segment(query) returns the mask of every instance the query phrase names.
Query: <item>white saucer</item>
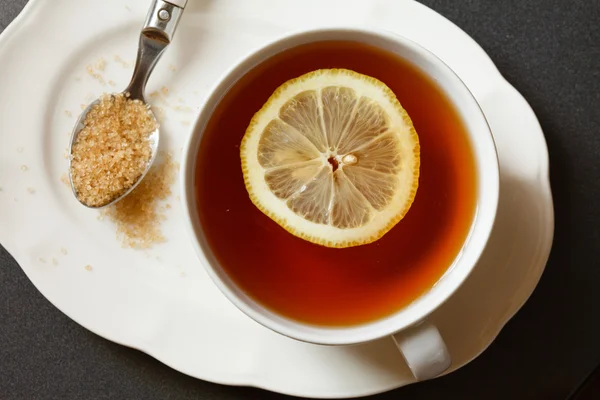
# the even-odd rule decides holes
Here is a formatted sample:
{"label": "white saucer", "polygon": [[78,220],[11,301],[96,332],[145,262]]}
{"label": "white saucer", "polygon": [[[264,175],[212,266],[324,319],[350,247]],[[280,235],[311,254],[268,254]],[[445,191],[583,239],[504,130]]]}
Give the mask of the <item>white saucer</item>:
{"label": "white saucer", "polygon": [[[115,237],[115,228],[107,221],[97,221],[97,213],[79,206],[60,179],[67,167],[63,154],[80,105],[105,92],[124,88],[129,79],[137,44],[137,35],[150,1],[140,0],[53,1],[31,0],[25,10],[0,38],[0,241],[13,255],[36,287],[59,309],[86,328],[110,340],[142,350],[179,371],[204,380],[233,385],[249,385],[298,396],[336,398],[373,394],[415,382],[390,339],[352,347],[324,347],[296,342],[266,330],[242,314],[218,292],[199,264],[182,225],[183,214],[174,193],[164,230],[169,242],[146,251],[123,249]],[[412,1],[306,0],[301,2],[216,0],[190,0],[174,43],[160,63],[148,87],[149,92],[167,86],[169,91],[161,140],[177,157],[197,110],[218,77],[238,58],[269,40],[304,27],[350,24],[368,24],[400,33],[433,51],[453,68],[473,92],[489,120],[498,147],[501,167],[501,196],[497,223],[483,258],[464,286],[432,316],[451,350],[454,371],[481,354],[534,290],[547,261],[553,236],[553,210],[548,178],[548,155],[542,131],[532,110],[518,92],[505,81],[482,49],[460,29],[425,6]],[[86,73],[86,65],[95,63],[101,56],[107,61],[102,78],[116,82],[116,86],[104,85]],[[114,58],[115,54],[130,63],[128,68]]]}

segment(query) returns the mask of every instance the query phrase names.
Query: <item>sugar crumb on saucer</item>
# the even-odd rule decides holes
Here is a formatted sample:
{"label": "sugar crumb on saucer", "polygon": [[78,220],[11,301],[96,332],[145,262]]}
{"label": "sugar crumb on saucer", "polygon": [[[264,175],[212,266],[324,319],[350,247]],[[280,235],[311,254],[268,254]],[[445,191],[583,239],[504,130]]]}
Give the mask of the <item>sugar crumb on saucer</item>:
{"label": "sugar crumb on saucer", "polygon": [[104,86],[106,83],[102,75],[95,71],[93,67],[91,65],[87,65],[86,67],[86,71],[88,75],[92,77],[93,79],[97,80],[100,84]]}
{"label": "sugar crumb on saucer", "polygon": [[89,272],[91,272],[93,270],[92,266],[88,264],[88,265],[85,266],[84,269]]}
{"label": "sugar crumb on saucer", "polygon": [[95,69],[100,71],[104,71],[104,70],[106,66],[106,61],[102,57],[98,59],[95,64]]}
{"label": "sugar crumb on saucer", "polygon": [[35,194],[36,192],[36,190],[32,187],[27,187],[26,189],[29,194]]}
{"label": "sugar crumb on saucer", "polygon": [[165,119],[166,118],[164,110],[162,107],[155,106],[154,105],[153,110],[155,113],[157,120],[162,123]]}
{"label": "sugar crumb on saucer", "polygon": [[67,110],[64,111],[64,112],[67,117],[71,118],[72,116],[72,115],[71,111]]}
{"label": "sugar crumb on saucer", "polygon": [[51,261],[54,266],[58,265],[58,260],[56,258],[52,258],[52,259]]}
{"label": "sugar crumb on saucer", "polygon": [[60,178],[61,182],[67,186],[71,187],[70,186],[70,181],[68,176],[65,172]]}
{"label": "sugar crumb on saucer", "polygon": [[38,259],[41,263],[46,263],[46,262],[45,258],[41,257]]}
{"label": "sugar crumb on saucer", "polygon": [[128,68],[129,67],[129,63],[121,58],[120,56],[116,55],[114,57],[114,61],[115,61],[123,66],[124,68]]}
{"label": "sugar crumb on saucer", "polygon": [[67,249],[63,247],[60,249],[60,251],[63,255],[67,255],[68,253]]}
{"label": "sugar crumb on saucer", "polygon": [[107,217],[117,225],[117,237],[122,243],[123,247],[142,249],[150,248],[154,244],[160,243],[166,240],[161,231],[161,222],[167,218],[160,203],[165,200],[171,193],[171,185],[175,182],[178,164],[173,162],[171,154],[166,154],[163,160],[152,167],[146,176],[130,194],[118,202],[101,211],[100,215]]}
{"label": "sugar crumb on saucer", "polygon": [[22,166],[21,164],[21,171],[25,172],[29,170],[29,167],[27,165],[23,164]]}
{"label": "sugar crumb on saucer", "polygon": [[191,107],[187,106],[182,106],[178,105],[173,107],[172,106],[173,110],[183,112],[191,112],[193,111]]}

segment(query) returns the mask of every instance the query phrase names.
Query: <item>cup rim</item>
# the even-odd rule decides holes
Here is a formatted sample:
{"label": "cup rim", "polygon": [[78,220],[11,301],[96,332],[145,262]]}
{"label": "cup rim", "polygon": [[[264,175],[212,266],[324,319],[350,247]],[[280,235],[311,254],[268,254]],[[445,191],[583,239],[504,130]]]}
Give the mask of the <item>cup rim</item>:
{"label": "cup rim", "polygon": [[[181,172],[181,198],[186,216],[185,221],[194,249],[210,278],[224,295],[241,311],[260,324],[283,335],[305,342],[329,345],[345,345],[367,342],[388,336],[414,325],[427,317],[447,300],[463,283],[475,267],[490,237],[497,213],[500,181],[498,156],[494,139],[484,114],[476,99],[465,84],[452,69],[434,54],[416,42],[395,33],[361,26],[342,26],[305,29],[286,34],[259,47],[243,56],[228,69],[211,89],[200,110],[184,148]],[[464,125],[478,125],[478,131],[484,131],[485,137],[479,138],[481,150],[472,149],[477,166],[477,203],[470,229],[457,256],[433,287],[406,306],[386,317],[362,324],[343,327],[315,326],[292,320],[267,309],[241,290],[221,268],[204,236],[196,207],[195,180],[195,170],[198,150],[203,132],[215,109],[229,89],[243,76],[254,67],[280,52],[301,45],[326,40],[350,40],[359,41],[382,48],[373,41],[386,42],[413,52],[433,67],[437,68],[443,78],[451,81],[460,97],[465,101],[473,114],[470,121],[463,118]],[[469,138],[474,148],[474,135],[467,126]],[[462,118],[462,109],[452,100],[453,105]],[[487,200],[481,205],[480,201],[482,197]],[[481,165],[485,160],[485,169]]]}

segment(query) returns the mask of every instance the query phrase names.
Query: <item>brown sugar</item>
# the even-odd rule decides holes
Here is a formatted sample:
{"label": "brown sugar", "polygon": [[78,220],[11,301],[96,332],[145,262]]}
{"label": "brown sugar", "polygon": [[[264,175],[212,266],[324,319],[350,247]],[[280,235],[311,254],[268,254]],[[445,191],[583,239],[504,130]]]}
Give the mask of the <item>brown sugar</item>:
{"label": "brown sugar", "polygon": [[132,100],[122,94],[106,94],[101,97],[99,103],[91,108],[83,122],[84,126],[72,147],[71,162],[71,176],[76,194],[79,200],[88,206],[95,207],[106,205],[124,193],[139,180],[152,156],[151,142],[149,136],[158,126],[148,106],[139,100]]}
{"label": "brown sugar", "polygon": [[102,85],[104,86],[105,85],[105,81],[101,74],[93,70],[95,69],[90,65],[89,64],[86,68],[86,70],[89,76],[90,76],[96,80]]}
{"label": "brown sugar", "polygon": [[160,229],[160,222],[167,218],[164,213],[165,207],[159,207],[159,202],[164,201],[171,193],[171,186],[175,179],[178,165],[172,161],[170,155],[166,155],[164,161],[153,166],[139,185],[128,195],[118,202],[104,210],[102,214],[117,224],[117,236],[123,243],[123,247],[140,248],[148,248],[157,243],[166,241]]}
{"label": "brown sugar", "polygon": [[106,65],[106,61],[102,58],[101,58],[99,59],[98,59],[95,65],[95,69],[100,71],[104,71]]}
{"label": "brown sugar", "polygon": [[60,179],[62,183],[68,187],[70,187],[70,183],[69,178],[67,174],[63,174]]}

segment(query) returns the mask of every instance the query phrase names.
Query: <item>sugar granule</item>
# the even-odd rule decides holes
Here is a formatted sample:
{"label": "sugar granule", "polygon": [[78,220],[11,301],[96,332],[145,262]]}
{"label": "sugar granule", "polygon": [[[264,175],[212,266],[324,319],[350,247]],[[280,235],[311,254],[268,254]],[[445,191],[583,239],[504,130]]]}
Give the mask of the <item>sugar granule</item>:
{"label": "sugar granule", "polygon": [[63,174],[60,179],[62,183],[68,187],[70,187],[70,183],[69,178],[67,174]]}
{"label": "sugar granule", "polygon": [[175,106],[172,108],[176,111],[187,112],[191,112],[194,110],[188,106]]}
{"label": "sugar granule", "polygon": [[158,126],[147,105],[138,100],[132,100],[121,94],[101,96],[99,103],[91,108],[84,120],[84,128],[80,131],[72,148],[71,161],[71,176],[78,199],[86,205],[95,207],[107,204],[127,191],[142,175],[152,155],[152,150],[149,136]]}
{"label": "sugar granule", "polygon": [[102,58],[99,58],[96,63],[95,66],[96,70],[103,71],[104,71],[106,65],[106,61]]}
{"label": "sugar granule", "polygon": [[119,63],[125,68],[129,67],[129,63],[121,58],[120,56],[116,55],[115,54],[114,59],[115,61]]}
{"label": "sugar granule", "polygon": [[89,64],[86,68],[88,75],[97,80],[101,85],[105,85],[105,82],[103,78],[99,73],[95,72],[92,66],[90,65]]}
{"label": "sugar granule", "polygon": [[160,229],[160,224],[166,217],[159,204],[171,194],[171,186],[175,180],[178,164],[173,162],[170,155],[166,155],[162,162],[153,166],[141,183],[127,196],[113,205],[102,211],[102,215],[109,217],[117,226],[117,237],[122,242],[124,247],[139,248],[143,249],[148,248],[157,243],[166,241]]}

